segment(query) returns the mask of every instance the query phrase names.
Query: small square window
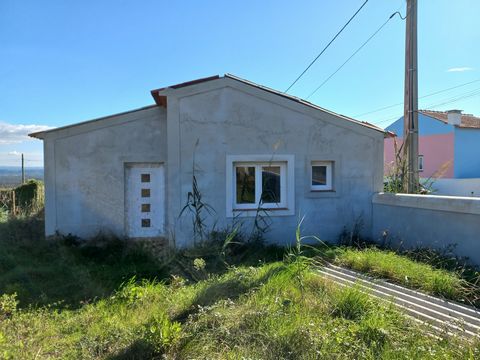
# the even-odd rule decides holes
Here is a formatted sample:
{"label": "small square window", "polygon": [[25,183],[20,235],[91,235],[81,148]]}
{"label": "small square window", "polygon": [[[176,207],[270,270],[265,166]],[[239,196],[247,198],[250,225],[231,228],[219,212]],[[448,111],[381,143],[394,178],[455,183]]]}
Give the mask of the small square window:
{"label": "small square window", "polygon": [[141,197],[146,198],[150,197],[150,189],[141,189]]}
{"label": "small square window", "polygon": [[141,221],[141,225],[143,228],[147,228],[151,226],[151,222],[150,219],[142,219]]}
{"label": "small square window", "polygon": [[150,212],[151,210],[151,205],[149,204],[141,204],[141,212]]}
{"label": "small square window", "polygon": [[328,161],[316,161],[311,163],[311,191],[329,191],[333,190],[332,176],[333,166],[333,162]]}
{"label": "small square window", "polygon": [[149,183],[150,181],[150,174],[141,174],[141,182],[144,183]]}

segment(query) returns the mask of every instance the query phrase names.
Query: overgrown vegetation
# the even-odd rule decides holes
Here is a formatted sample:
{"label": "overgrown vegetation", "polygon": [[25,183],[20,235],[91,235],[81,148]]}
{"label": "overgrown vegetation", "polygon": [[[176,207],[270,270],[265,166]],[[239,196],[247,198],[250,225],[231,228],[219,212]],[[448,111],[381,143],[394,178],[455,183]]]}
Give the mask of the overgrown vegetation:
{"label": "overgrown vegetation", "polygon": [[461,274],[443,269],[438,269],[428,264],[414,261],[405,256],[398,255],[392,251],[381,250],[373,247],[361,249],[361,250],[350,248],[337,249],[334,261],[339,265],[348,267],[358,271],[367,273],[377,277],[385,278],[410,288],[419,289],[427,293],[449,299],[473,304],[480,305],[480,292],[477,285],[464,279]]}
{"label": "overgrown vegetation", "polygon": [[5,189],[0,188],[0,221],[6,221],[7,218],[13,216],[27,216],[35,214],[41,211],[44,205],[44,185],[42,181],[33,179],[29,179],[26,183],[13,188]]}
{"label": "overgrown vegetation", "polygon": [[480,273],[477,267],[470,265],[467,258],[460,258],[454,253],[455,245],[449,245],[442,249],[423,248],[405,249],[400,242],[395,249],[391,243],[386,232],[382,242],[378,243],[373,242],[362,235],[363,223],[362,219],[358,218],[350,229],[345,227],[339,237],[339,246],[321,246],[322,255],[330,261],[342,266],[348,267],[358,271],[367,273],[373,276],[387,279],[410,288],[422,290],[427,293],[448,299],[480,307]]}
{"label": "overgrown vegetation", "polygon": [[[357,250],[320,245],[314,248],[303,243],[308,238],[301,234],[301,220],[296,234],[292,234],[295,246],[286,250],[249,241],[236,228],[210,233],[208,239],[192,249],[178,252],[152,252],[152,244],[133,244],[102,235],[84,243],[71,236],[48,241],[43,238],[43,223],[40,218],[19,217],[0,224],[0,329],[0,357],[8,359],[47,358],[76,359],[146,359],[150,358],[183,359],[372,359],[376,358],[389,359],[473,359],[480,356],[480,345],[444,335],[438,338],[427,335],[430,331],[404,316],[391,306],[377,301],[355,288],[343,288],[315,274],[311,268],[320,264],[319,254],[332,260],[355,258],[364,252],[373,254],[369,261],[377,261],[380,256],[398,256],[373,249]],[[380,266],[385,270],[392,258],[387,258]],[[398,269],[393,269],[387,276],[396,276]]]}
{"label": "overgrown vegetation", "polygon": [[0,353],[5,358],[138,359],[159,358],[174,359],[313,359],[317,358],[328,359],[435,359],[440,357],[448,359],[473,358],[480,356],[480,347],[457,338],[436,338],[425,334],[428,330],[397,312],[393,307],[379,302],[354,288],[342,288],[316,275],[307,268],[302,269],[302,286],[297,280],[299,270],[294,261],[278,261],[267,264],[262,262],[256,266],[229,266],[225,272],[213,273],[206,270],[209,260],[205,261],[205,278],[199,281],[189,280],[177,275],[167,283],[139,278],[125,282],[118,290],[107,296],[83,303],[78,308],[57,310],[51,306],[18,309],[14,296],[3,296],[1,301],[0,340]]}

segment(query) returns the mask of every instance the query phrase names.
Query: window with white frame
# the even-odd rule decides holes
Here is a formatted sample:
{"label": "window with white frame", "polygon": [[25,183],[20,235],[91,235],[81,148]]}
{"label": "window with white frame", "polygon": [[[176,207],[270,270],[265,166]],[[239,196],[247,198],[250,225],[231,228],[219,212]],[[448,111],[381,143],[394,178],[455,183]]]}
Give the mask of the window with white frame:
{"label": "window with white frame", "polygon": [[286,208],[287,200],[287,162],[233,162],[234,169],[233,174],[233,210],[240,210],[257,209],[260,204],[262,208],[270,209],[281,208]]}
{"label": "window with white frame", "polygon": [[333,190],[333,161],[312,161],[311,166],[311,191],[329,191]]}
{"label": "window with white frame", "polygon": [[418,158],[418,169],[421,173],[424,169],[424,157],[423,155],[419,155]]}

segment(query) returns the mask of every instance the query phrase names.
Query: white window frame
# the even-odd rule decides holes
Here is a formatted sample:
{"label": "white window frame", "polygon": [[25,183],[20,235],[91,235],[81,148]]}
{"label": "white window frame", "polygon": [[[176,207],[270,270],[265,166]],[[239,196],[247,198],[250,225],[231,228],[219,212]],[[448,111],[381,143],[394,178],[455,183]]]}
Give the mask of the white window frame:
{"label": "white window frame", "polygon": [[[310,185],[311,191],[332,191],[333,189],[333,162],[331,161],[312,161],[310,165],[311,166],[310,173]],[[325,166],[326,168],[326,184],[324,185],[314,185],[312,184],[313,180],[313,167],[316,166]]]}
{"label": "white window frame", "polygon": [[[262,209],[272,211],[271,215],[285,216],[290,215],[295,215],[295,199],[294,156],[292,155],[227,155],[226,162],[226,207],[227,217],[242,216],[255,216],[260,200],[262,191],[261,187],[262,181],[262,167],[275,166],[280,166],[280,197],[281,201],[278,203],[266,203],[262,204]],[[255,204],[236,204],[236,167],[246,166],[255,167]]]}
{"label": "white window frame", "polygon": [[418,155],[418,170],[419,172],[423,172],[424,170],[424,155]]}

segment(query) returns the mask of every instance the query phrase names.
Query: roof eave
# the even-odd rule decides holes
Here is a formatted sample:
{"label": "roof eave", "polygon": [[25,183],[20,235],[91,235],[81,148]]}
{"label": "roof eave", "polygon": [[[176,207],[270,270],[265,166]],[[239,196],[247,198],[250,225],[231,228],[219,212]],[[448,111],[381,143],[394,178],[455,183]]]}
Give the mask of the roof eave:
{"label": "roof eave", "polygon": [[193,80],[182,83],[160,88],[158,89],[151,90],[151,94],[157,105],[166,108],[167,106],[167,96],[162,94],[161,93],[168,89],[177,89],[197,84],[210,81],[219,79],[220,78],[219,74],[207,77]]}
{"label": "roof eave", "polygon": [[34,138],[42,140],[45,138],[46,131],[40,131],[42,132],[37,132],[28,134],[28,136]]}

